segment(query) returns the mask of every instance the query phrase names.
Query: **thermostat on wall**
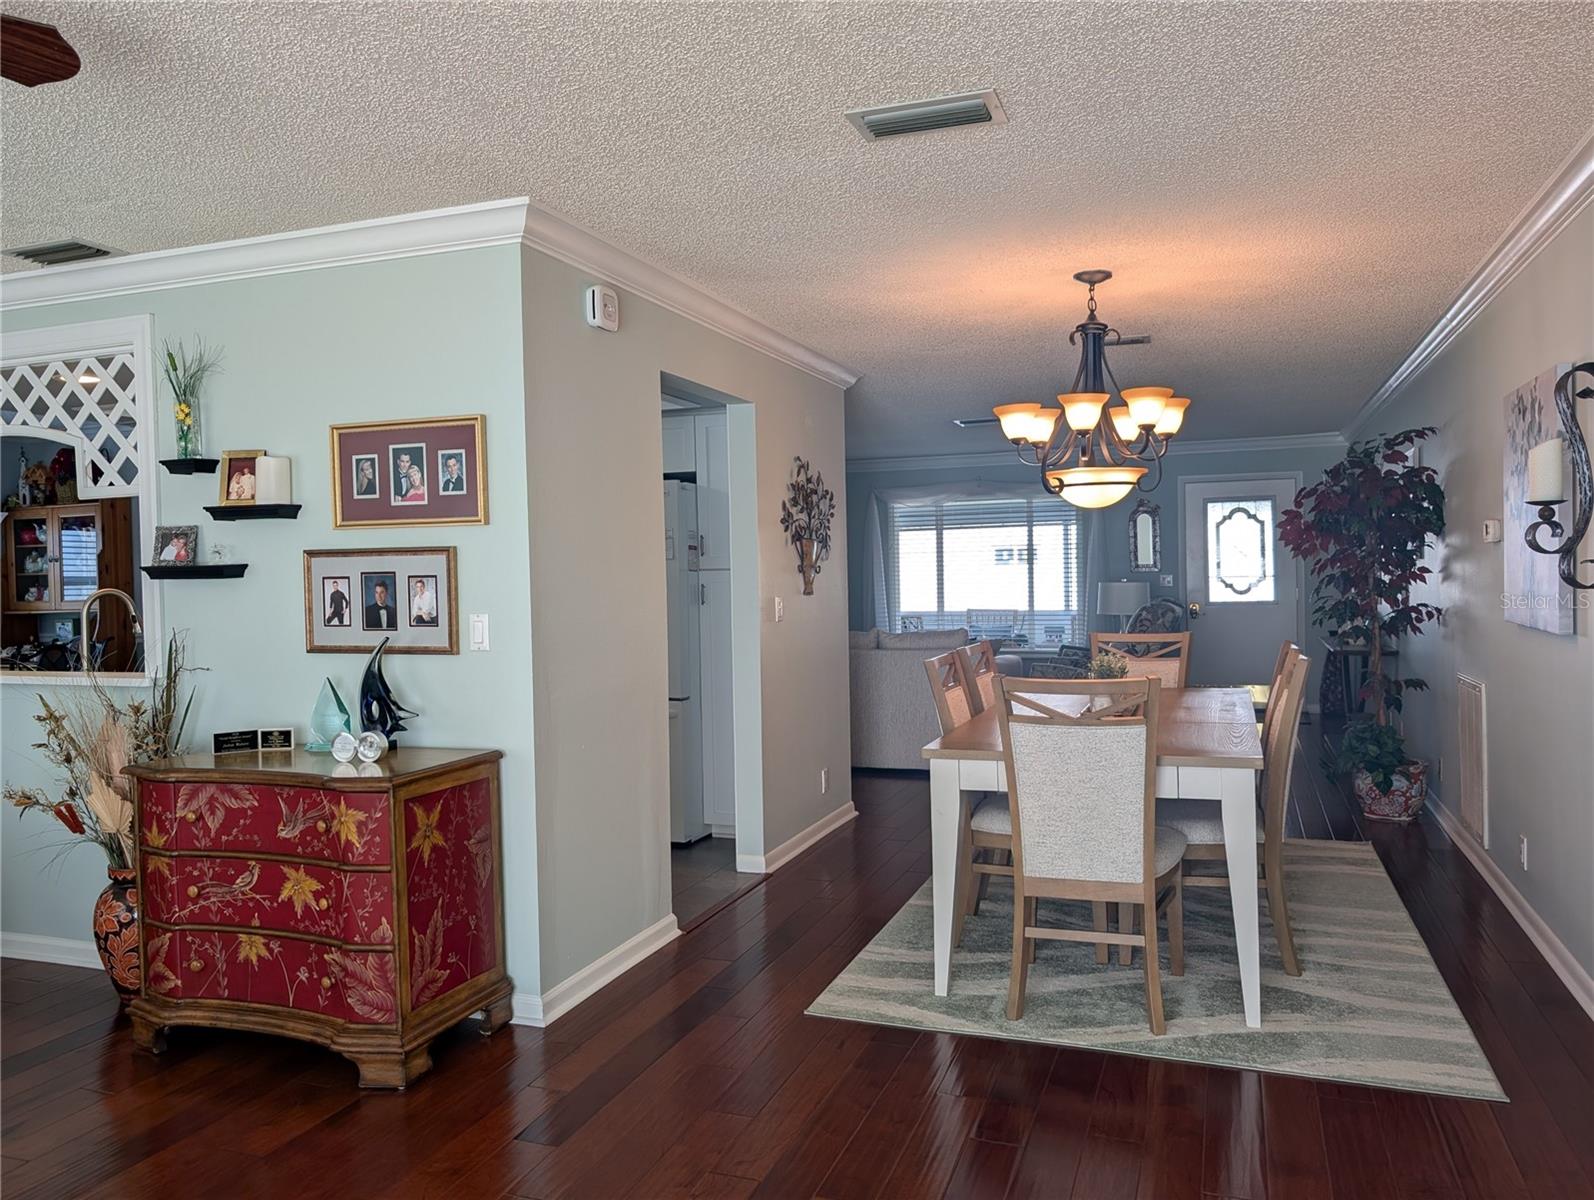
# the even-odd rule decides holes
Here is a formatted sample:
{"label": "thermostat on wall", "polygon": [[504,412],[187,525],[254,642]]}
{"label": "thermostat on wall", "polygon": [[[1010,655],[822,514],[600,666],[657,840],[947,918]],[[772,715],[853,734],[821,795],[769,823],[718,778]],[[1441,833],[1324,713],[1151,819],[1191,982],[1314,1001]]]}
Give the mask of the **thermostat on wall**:
{"label": "thermostat on wall", "polygon": [[613,289],[603,286],[592,286],[586,290],[586,323],[590,326],[610,331],[617,331],[619,324],[619,307],[617,294]]}

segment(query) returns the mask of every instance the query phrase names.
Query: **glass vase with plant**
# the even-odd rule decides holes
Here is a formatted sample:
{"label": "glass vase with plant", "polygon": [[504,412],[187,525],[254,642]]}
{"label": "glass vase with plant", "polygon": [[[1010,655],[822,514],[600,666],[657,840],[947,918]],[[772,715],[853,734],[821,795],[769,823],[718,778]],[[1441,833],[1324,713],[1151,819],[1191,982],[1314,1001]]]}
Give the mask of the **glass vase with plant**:
{"label": "glass vase with plant", "polygon": [[192,353],[188,352],[181,342],[163,344],[165,378],[172,394],[178,454],[181,459],[202,457],[200,393],[209,377],[220,370],[221,354],[219,350],[207,346],[197,338]]}
{"label": "glass vase with plant", "polygon": [[130,764],[179,754],[193,692],[183,699],[184,678],[190,672],[181,638],[175,634],[168,641],[163,667],[152,682],[150,696],[121,701],[89,673],[89,686],[68,691],[54,703],[38,694],[39,711],[34,718],[43,729],[43,740],[33,745],[63,776],[59,798],[51,798],[43,789],[9,784],[4,787],[4,802],[20,810],[47,813],[71,834],[61,853],[85,842],[97,846],[106,858],[110,882],[100,895],[93,912],[94,939],[107,972],[125,1004],[138,994],[140,975],[131,780],[122,771]]}
{"label": "glass vase with plant", "polygon": [[1427,689],[1425,680],[1386,673],[1386,647],[1403,637],[1419,635],[1444,612],[1434,604],[1412,599],[1412,589],[1428,580],[1432,570],[1423,562],[1431,545],[1445,531],[1445,497],[1434,470],[1416,463],[1415,447],[1437,431],[1426,426],[1357,442],[1313,486],[1301,490],[1279,522],[1280,539],[1295,557],[1309,562],[1314,581],[1313,614],[1315,623],[1337,632],[1345,642],[1367,646],[1368,670],[1358,696],[1369,710],[1370,722],[1350,725],[1340,750],[1339,768],[1351,772],[1359,801],[1370,817],[1413,818],[1426,798],[1425,764],[1409,759],[1394,720],[1402,710],[1405,693]]}

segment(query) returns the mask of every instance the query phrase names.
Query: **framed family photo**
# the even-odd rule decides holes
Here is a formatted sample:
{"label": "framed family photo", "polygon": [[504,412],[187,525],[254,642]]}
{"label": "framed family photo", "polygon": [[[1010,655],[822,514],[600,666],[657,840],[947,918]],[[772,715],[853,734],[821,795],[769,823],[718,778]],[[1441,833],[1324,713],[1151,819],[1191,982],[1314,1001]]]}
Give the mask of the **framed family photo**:
{"label": "framed family photo", "polygon": [[218,501],[219,506],[240,505],[254,505],[257,501],[256,460],[267,453],[263,450],[229,450],[222,453],[220,467],[220,493]]}
{"label": "framed family photo", "polygon": [[488,521],[484,420],[483,415],[335,425],[330,428],[335,528],[407,525],[484,524]]}
{"label": "framed family photo", "polygon": [[456,551],[454,546],[380,549],[312,550],[304,551],[306,651],[337,653],[367,653],[385,638],[389,639],[388,653],[458,654]]}
{"label": "framed family photo", "polygon": [[198,563],[198,526],[156,526],[150,566],[192,566]]}

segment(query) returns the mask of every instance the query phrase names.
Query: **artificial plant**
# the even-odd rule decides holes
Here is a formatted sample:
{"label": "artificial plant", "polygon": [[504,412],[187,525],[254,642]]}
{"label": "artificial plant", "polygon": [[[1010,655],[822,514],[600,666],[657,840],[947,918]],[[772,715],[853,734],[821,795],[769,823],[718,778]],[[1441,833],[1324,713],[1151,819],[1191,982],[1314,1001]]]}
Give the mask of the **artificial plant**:
{"label": "artificial plant", "polygon": [[1436,432],[1435,427],[1420,427],[1352,444],[1342,460],[1326,470],[1321,481],[1297,493],[1294,506],[1283,514],[1279,527],[1280,539],[1295,557],[1309,561],[1314,579],[1314,622],[1368,644],[1369,670],[1360,695],[1371,707],[1376,727],[1386,727],[1401,709],[1404,693],[1428,687],[1422,678],[1396,678],[1384,672],[1384,641],[1420,632],[1443,615],[1439,606],[1411,599],[1412,587],[1427,580],[1432,570],[1423,562],[1432,540],[1445,532],[1444,494],[1434,469],[1417,464],[1413,448]]}

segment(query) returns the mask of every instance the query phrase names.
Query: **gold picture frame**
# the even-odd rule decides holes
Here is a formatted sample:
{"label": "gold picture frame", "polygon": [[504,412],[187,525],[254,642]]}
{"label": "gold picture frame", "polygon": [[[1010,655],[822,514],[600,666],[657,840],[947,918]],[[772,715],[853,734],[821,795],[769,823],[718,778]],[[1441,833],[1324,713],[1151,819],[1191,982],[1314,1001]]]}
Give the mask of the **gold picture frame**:
{"label": "gold picture frame", "polygon": [[[303,551],[306,652],[311,653],[371,653],[385,636],[389,638],[386,654],[459,654],[457,548],[453,546],[414,547],[314,549]],[[373,588],[384,582],[386,576],[392,616],[388,624],[373,623],[368,611],[376,597],[366,595],[368,582]],[[413,582],[418,579],[432,581],[430,620],[417,619]],[[342,581],[346,592],[335,618],[324,602],[327,581]]]}
{"label": "gold picture frame", "polygon": [[481,413],[446,417],[416,418],[334,425],[329,430],[334,529],[378,527],[485,524],[489,523],[485,420]]}
{"label": "gold picture frame", "polygon": [[[257,486],[253,464],[258,458],[266,456],[268,452],[262,449],[228,450],[221,453],[219,472],[220,476],[218,506],[252,506],[257,503],[255,490]],[[233,461],[247,459],[250,464],[247,498],[230,498],[232,490]]]}

